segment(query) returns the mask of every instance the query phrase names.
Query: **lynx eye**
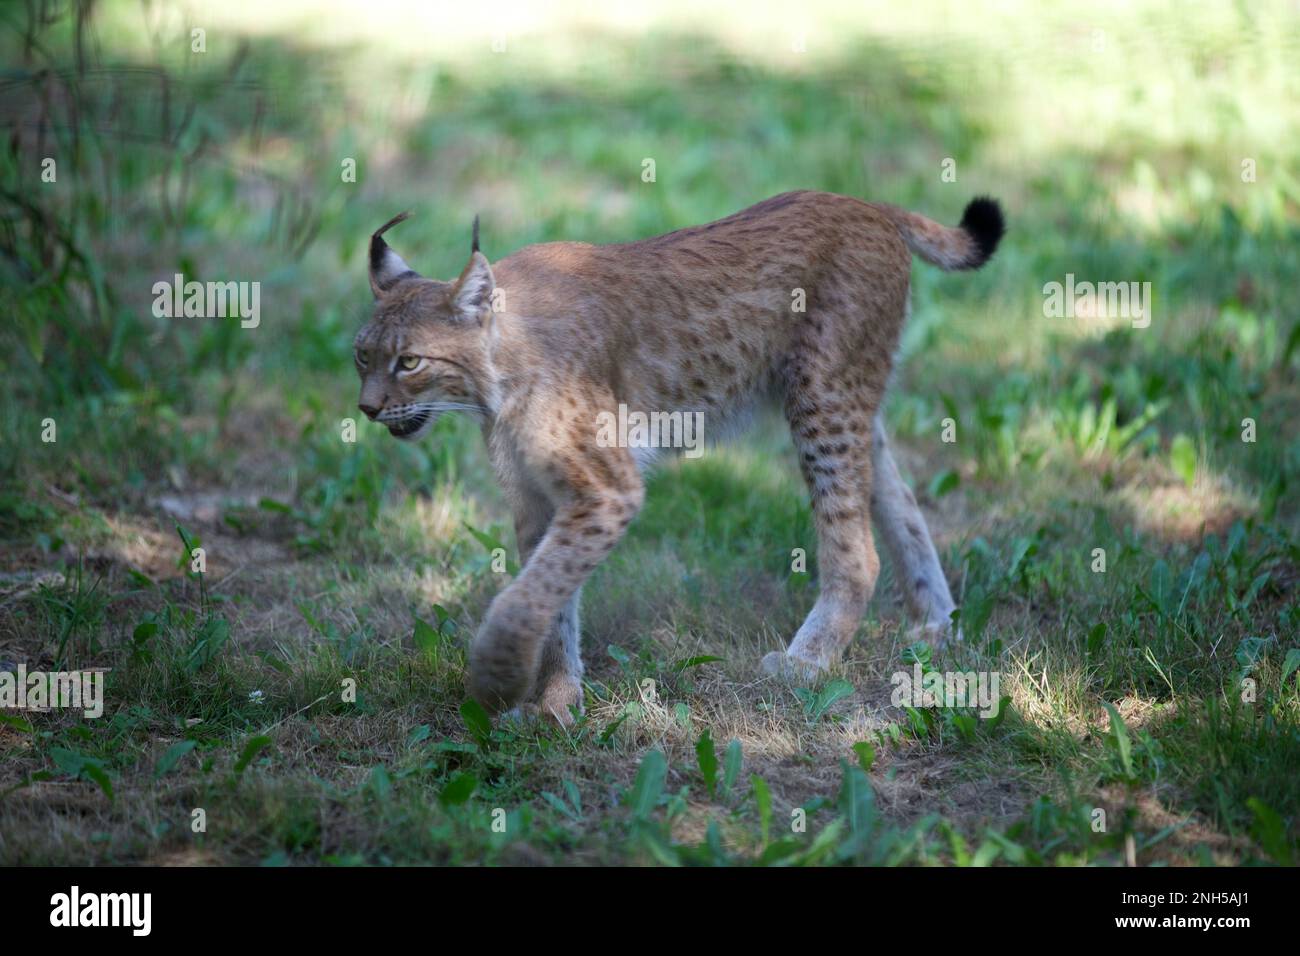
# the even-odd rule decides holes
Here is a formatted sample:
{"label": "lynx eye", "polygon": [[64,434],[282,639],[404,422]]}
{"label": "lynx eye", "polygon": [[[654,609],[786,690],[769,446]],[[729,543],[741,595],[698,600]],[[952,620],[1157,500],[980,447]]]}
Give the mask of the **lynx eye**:
{"label": "lynx eye", "polygon": [[368,364],[366,353],[359,349],[354,349],[354,362],[361,368],[366,368]]}
{"label": "lynx eye", "polygon": [[420,357],[412,355],[403,355],[399,357],[399,366],[402,370],[409,371],[413,370],[419,365],[421,361]]}

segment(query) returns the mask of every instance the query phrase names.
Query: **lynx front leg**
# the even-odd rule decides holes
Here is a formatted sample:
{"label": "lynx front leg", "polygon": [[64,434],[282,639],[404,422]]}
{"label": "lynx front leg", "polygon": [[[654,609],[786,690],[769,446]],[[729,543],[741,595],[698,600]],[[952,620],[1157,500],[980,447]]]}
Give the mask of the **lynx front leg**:
{"label": "lynx front leg", "polygon": [[[521,705],[523,712],[548,717],[563,725],[571,724],[573,707],[582,712],[582,684],[583,666],[581,661],[579,616],[581,593],[580,586],[560,611],[544,643],[538,672],[533,692],[527,702]],[[521,565],[525,567],[552,521],[553,508],[543,495],[534,492],[515,496],[515,525]]]}
{"label": "lynx front leg", "polygon": [[584,671],[580,648],[580,613],[581,587],[579,587],[560,611],[543,648],[537,679],[529,703],[540,714],[564,725],[572,724],[574,707],[580,715],[583,710],[582,676]]}
{"label": "lynx front leg", "polygon": [[[568,606],[589,574],[611,551],[642,504],[644,492],[636,467],[625,448],[584,448],[584,458],[567,461],[561,470],[568,492],[517,579],[496,597],[470,650],[470,694],[493,715],[524,700],[534,686],[547,650],[547,639],[559,615]],[[573,654],[577,656],[576,614],[562,626],[572,636]]]}

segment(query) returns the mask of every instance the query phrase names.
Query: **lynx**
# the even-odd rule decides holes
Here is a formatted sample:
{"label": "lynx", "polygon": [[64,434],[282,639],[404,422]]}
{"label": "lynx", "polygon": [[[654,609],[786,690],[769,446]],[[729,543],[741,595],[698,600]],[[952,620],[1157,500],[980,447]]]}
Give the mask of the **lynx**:
{"label": "lynx", "polygon": [[946,270],[979,268],[991,257],[1005,229],[1000,206],[986,197],[970,202],[954,229],[895,206],[809,190],[781,194],[718,221],[626,244],[547,243],[526,247],[492,264],[480,250],[476,217],[469,261],[454,282],[418,276],[382,238],[404,213],[373,233],[368,258],[375,313],[355,338],[354,358],[361,381],[359,409],[399,439],[418,440],[444,411],[463,411],[479,419],[494,472],[512,509],[522,570],[493,600],[469,649],[468,691],[494,716],[512,708],[569,723],[582,707],[579,607],[582,584],[616,545],[643,505],[643,475],[663,450],[643,443],[598,441],[598,423],[622,412],[699,414],[712,436],[724,431],[761,400],[772,399],[783,408],[811,497],[819,567],[819,597],[786,650],[766,654],[761,665],[770,674],[808,677],[832,665],[852,639],[875,587],[880,565],[872,534],[873,522],[893,557],[906,605],[924,635],[939,645],[951,634],[954,603],[924,519],[891,454],[879,411],[909,304],[911,253]]}

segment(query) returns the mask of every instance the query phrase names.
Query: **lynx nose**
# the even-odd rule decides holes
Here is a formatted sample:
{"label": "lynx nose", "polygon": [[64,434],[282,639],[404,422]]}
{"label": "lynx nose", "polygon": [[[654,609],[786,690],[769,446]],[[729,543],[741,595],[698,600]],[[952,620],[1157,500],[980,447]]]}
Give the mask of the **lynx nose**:
{"label": "lynx nose", "polygon": [[358,407],[369,419],[374,420],[381,410],[380,408],[362,403]]}

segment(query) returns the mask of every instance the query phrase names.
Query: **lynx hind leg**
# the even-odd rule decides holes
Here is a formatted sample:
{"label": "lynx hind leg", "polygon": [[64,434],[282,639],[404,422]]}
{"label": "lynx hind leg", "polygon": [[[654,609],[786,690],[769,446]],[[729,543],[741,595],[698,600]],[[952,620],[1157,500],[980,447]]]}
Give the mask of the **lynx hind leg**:
{"label": "lynx hind leg", "polygon": [[955,606],[925,521],[912,492],[904,482],[893,459],[882,420],[877,414],[873,427],[874,487],[871,499],[871,510],[874,523],[884,539],[897,571],[901,590],[910,613],[918,622],[918,635],[938,646],[944,645],[951,629],[951,615]]}
{"label": "lynx hind leg", "polygon": [[786,651],[766,654],[762,666],[769,673],[809,678],[834,663],[855,634],[875,586],[880,567],[868,520],[870,487],[872,480],[870,424],[874,410],[861,392],[826,387],[804,389],[787,397],[787,414],[806,483],[810,489],[817,542],[821,594]]}

